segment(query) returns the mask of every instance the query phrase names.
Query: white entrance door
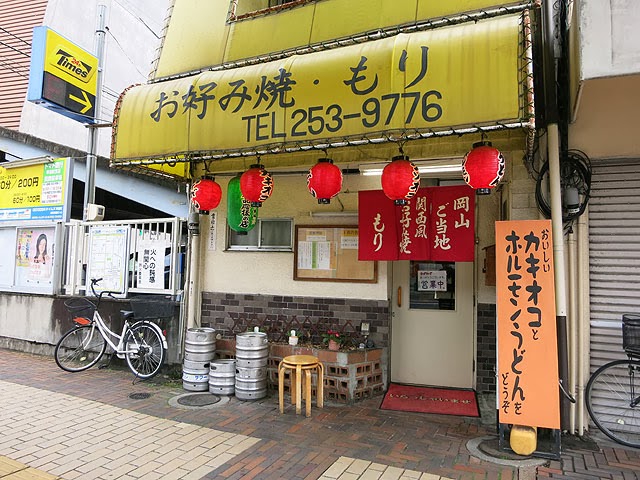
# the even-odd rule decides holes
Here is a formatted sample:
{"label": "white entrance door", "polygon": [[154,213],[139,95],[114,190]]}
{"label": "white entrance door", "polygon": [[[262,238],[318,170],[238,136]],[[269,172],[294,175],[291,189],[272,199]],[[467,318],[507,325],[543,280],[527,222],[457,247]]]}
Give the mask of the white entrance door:
{"label": "white entrance door", "polygon": [[393,285],[391,336],[391,382],[404,384],[472,388],[474,379],[474,335],[473,262],[454,263],[444,262],[395,261],[393,265]]}

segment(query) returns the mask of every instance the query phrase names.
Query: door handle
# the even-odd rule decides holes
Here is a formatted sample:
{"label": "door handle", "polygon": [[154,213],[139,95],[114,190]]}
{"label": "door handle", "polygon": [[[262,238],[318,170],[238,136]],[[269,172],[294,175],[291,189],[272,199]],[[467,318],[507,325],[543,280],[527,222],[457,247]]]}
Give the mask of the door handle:
{"label": "door handle", "polygon": [[400,285],[397,290],[397,305],[400,309],[402,306],[402,288]]}

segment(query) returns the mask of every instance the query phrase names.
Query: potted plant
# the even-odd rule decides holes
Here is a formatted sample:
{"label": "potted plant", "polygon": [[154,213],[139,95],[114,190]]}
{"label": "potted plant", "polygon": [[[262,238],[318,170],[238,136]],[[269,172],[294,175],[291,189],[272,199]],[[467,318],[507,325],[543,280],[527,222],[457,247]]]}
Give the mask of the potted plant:
{"label": "potted plant", "polygon": [[338,331],[329,329],[327,332],[322,334],[324,344],[327,344],[329,350],[338,351],[343,339]]}
{"label": "potted plant", "polygon": [[288,336],[289,336],[289,340],[288,341],[289,345],[297,345],[298,343],[298,337],[296,333],[296,330],[290,330]]}

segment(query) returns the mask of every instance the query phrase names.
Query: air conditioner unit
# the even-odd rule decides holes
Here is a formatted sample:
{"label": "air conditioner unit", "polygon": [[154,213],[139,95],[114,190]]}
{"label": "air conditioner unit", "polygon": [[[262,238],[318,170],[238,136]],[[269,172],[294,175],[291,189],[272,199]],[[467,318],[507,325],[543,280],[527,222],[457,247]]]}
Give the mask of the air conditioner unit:
{"label": "air conditioner unit", "polygon": [[88,202],[86,209],[86,221],[99,221],[104,218],[105,210],[105,206],[89,203]]}

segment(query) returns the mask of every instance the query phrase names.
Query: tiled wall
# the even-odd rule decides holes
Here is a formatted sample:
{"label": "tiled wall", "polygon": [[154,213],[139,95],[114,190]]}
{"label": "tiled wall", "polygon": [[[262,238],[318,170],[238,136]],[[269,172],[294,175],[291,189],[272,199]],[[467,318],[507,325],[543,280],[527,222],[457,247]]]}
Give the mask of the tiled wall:
{"label": "tiled wall", "polygon": [[[289,329],[304,330],[317,337],[320,333],[329,329],[336,329],[354,338],[355,343],[361,341],[360,324],[364,321],[370,323],[370,334],[369,339],[373,341],[376,347],[387,347],[389,343],[389,309],[387,300],[362,300],[356,299],[236,294],[209,292],[202,292],[201,325],[214,328],[224,337],[229,338],[256,325],[269,334],[269,340],[276,341],[285,340],[284,335]],[[318,337],[312,341],[320,341]]]}
{"label": "tiled wall", "polygon": [[[389,309],[387,301],[361,300],[338,298],[333,299],[305,297],[235,294],[204,292],[202,299],[201,325],[214,328],[226,338],[231,338],[240,331],[246,331],[248,326],[258,325],[262,328],[264,322],[280,326],[278,330],[286,330],[294,321],[314,323],[320,329],[338,327],[352,333],[358,340],[361,321],[369,321],[371,332],[370,339],[374,341],[375,347],[389,347]],[[496,304],[479,304],[477,314],[477,379],[476,390],[480,393],[496,392]],[[383,368],[386,368],[387,361],[383,358]],[[284,338],[269,338],[276,341]]]}
{"label": "tiled wall", "polygon": [[477,382],[476,389],[478,393],[495,393],[496,389],[496,381],[495,377],[497,368],[496,361],[496,308],[495,304],[479,304],[477,314]]}
{"label": "tiled wall", "polygon": [[[269,386],[273,392],[277,392],[279,377],[278,367],[281,360],[285,357],[291,355],[311,355],[318,358],[324,366],[324,398],[339,403],[349,404],[383,394],[387,386],[386,371],[383,367],[383,362],[386,349],[379,348],[342,351],[331,351],[325,348],[316,348],[309,346],[294,346],[272,343],[269,346],[269,355],[267,363],[267,377]],[[234,358],[236,353],[234,339],[221,339],[216,341],[216,355],[218,359]],[[285,376],[284,391],[290,393],[290,377],[288,372]],[[317,378],[313,378],[312,383],[313,396],[317,396]]]}

